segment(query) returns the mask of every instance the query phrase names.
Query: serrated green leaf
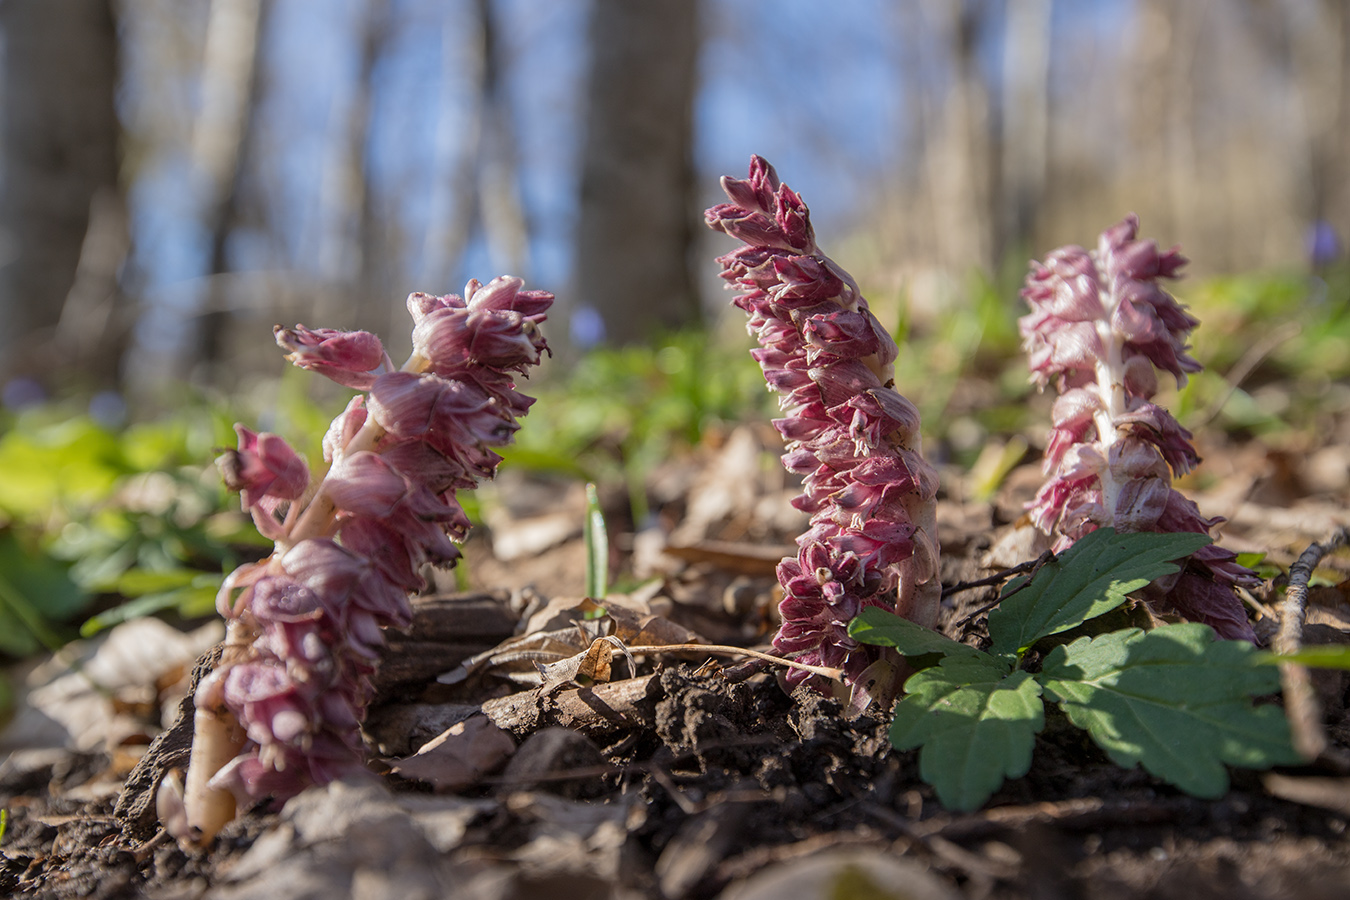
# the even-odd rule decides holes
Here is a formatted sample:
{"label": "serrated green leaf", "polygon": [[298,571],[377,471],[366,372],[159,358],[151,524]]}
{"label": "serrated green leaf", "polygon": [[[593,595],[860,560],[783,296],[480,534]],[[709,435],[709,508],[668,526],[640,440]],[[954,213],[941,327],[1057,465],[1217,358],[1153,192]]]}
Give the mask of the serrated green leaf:
{"label": "serrated green leaf", "polygon": [[1021,653],[1041,638],[1073,628],[1122,604],[1129,592],[1142,588],[1158,577],[1179,571],[1176,562],[1212,542],[1203,534],[1116,533],[1112,528],[1101,528],[1081,538],[1075,545],[1042,567],[1024,588],[1026,577],[1013,580],[1004,588],[1003,595],[1009,598],[989,615],[988,626],[992,642],[990,649],[995,654]]}
{"label": "serrated green leaf", "polygon": [[1336,645],[1321,645],[1301,648],[1298,652],[1291,654],[1257,653],[1255,660],[1259,665],[1277,665],[1281,663],[1292,663],[1317,668],[1344,669],[1350,670],[1350,645],[1340,644]]}
{"label": "serrated green leaf", "polygon": [[1256,769],[1301,762],[1291,743],[1288,724],[1281,709],[1274,705],[1252,706],[1251,697],[1279,690],[1278,670],[1254,664],[1259,651],[1244,641],[1216,641],[1209,626],[1190,623],[1163,626],[1148,632],[1132,629],[1079,640],[1050,652],[1038,677],[1049,697],[1058,701],[1073,724],[1087,731],[1118,765],[1129,768],[1140,763],[1147,771],[1198,797],[1222,796],[1230,783],[1224,764]]}
{"label": "serrated green leaf", "polygon": [[938,633],[878,607],[866,607],[849,625],[848,634],[855,639],[864,643],[895,648],[901,655],[910,658],[932,655],[947,657],[980,658],[988,655],[975,648],[950,639]]}
{"label": "serrated green leaf", "polygon": [[920,747],[920,777],[935,788],[941,802],[951,810],[967,811],[979,808],[1006,778],[1024,776],[1030,767],[1035,735],[1045,724],[1040,685],[1026,672],[1009,673],[1004,661],[991,658],[949,657],[937,666],[915,674],[905,684],[906,695],[898,705],[890,733],[892,744],[899,750]]}

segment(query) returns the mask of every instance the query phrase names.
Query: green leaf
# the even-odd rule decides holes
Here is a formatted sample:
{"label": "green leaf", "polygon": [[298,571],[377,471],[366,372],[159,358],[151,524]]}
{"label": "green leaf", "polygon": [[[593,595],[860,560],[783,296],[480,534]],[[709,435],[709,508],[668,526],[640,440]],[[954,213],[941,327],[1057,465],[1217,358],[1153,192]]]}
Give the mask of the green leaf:
{"label": "green leaf", "polygon": [[25,548],[13,530],[0,532],[0,650],[21,657],[36,651],[40,644],[54,650],[64,642],[51,623],[66,620],[85,607],[90,597],[70,579],[65,565],[37,551]]}
{"label": "green leaf", "polygon": [[173,609],[185,619],[199,618],[214,613],[216,597],[224,577],[220,574],[197,573],[190,583],[184,586],[165,591],[145,594],[90,618],[81,625],[80,632],[82,637],[90,637],[105,629],[129,620],[146,616],[168,609]]}
{"label": "green leaf", "polygon": [[878,607],[866,607],[849,625],[848,634],[855,639],[864,643],[895,648],[901,655],[910,658],[934,655],[978,659],[988,656],[977,649],[950,639],[938,633]]}
{"label": "green leaf", "polygon": [[1252,706],[1251,697],[1279,690],[1278,670],[1256,665],[1257,649],[1243,641],[1216,641],[1209,626],[1189,623],[1163,626],[1149,632],[1131,629],[1079,640],[1050,652],[1038,677],[1050,697],[1060,702],[1071,722],[1089,733],[1117,764],[1128,768],[1140,764],[1149,772],[1193,795],[1210,798],[1223,795],[1230,783],[1224,764],[1256,769],[1301,762],[1291,743],[1288,724],[1281,709],[1275,705]]}
{"label": "green leaf", "polygon": [[187,586],[203,574],[200,570],[179,567],[163,570],[152,570],[140,568],[133,568],[121,574],[116,583],[117,592],[129,597],[138,597],[146,594],[169,591]]}
{"label": "green leaf", "polygon": [[62,503],[88,504],[105,498],[110,495],[119,477],[127,471],[115,436],[84,416],[64,422],[29,430],[14,430],[0,439],[0,470],[6,474],[0,481],[0,507],[20,517],[48,516],[52,508]]}
{"label": "green leaf", "polygon": [[1317,668],[1342,669],[1350,670],[1350,644],[1307,646],[1292,654],[1258,653],[1254,662],[1264,665],[1276,665],[1287,662]]}
{"label": "green leaf", "polygon": [[1038,571],[1028,585],[1025,577],[1016,579],[1004,587],[1003,596],[1009,598],[988,616],[988,626],[992,642],[990,649],[994,654],[1021,653],[1041,638],[1073,628],[1122,604],[1129,592],[1142,588],[1157,578],[1179,571],[1176,562],[1212,542],[1207,535],[1192,533],[1169,534],[1149,533],[1118,534],[1111,528],[1102,528],[1090,533]]}
{"label": "green leaf", "polygon": [[1004,662],[990,658],[949,657],[937,666],[915,674],[905,684],[906,695],[898,705],[889,737],[898,751],[920,747],[920,777],[935,788],[941,802],[951,810],[967,811],[979,808],[1006,778],[1021,777],[1030,769],[1035,734],[1044,726],[1044,713],[1040,685],[1026,672],[1009,673]]}

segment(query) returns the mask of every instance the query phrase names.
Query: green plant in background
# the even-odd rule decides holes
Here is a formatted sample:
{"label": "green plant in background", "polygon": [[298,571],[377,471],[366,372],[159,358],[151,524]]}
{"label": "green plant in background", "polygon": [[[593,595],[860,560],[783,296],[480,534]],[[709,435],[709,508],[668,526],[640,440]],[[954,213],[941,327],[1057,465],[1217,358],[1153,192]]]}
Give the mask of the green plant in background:
{"label": "green plant in background", "polygon": [[770,407],[770,396],[763,388],[757,367],[744,351],[748,343],[738,337],[734,342],[699,330],[670,333],[651,345],[596,350],[586,354],[564,378],[529,385],[539,400],[532,409],[533,427],[519,434],[517,443],[500,451],[511,466],[569,474],[589,481],[622,481],[627,485],[635,522],[641,523],[648,513],[644,479],[660,462],[700,442],[709,429],[740,421]]}
{"label": "green plant in background", "polygon": [[[86,636],[129,618],[170,610],[186,619],[210,615],[223,574],[265,544],[227,495],[210,463],[220,448],[235,442],[230,424],[238,413],[201,397],[193,397],[164,419],[114,429],[57,405],[35,408],[9,418],[0,439],[0,608],[0,652],[17,657],[58,648],[73,636],[71,625],[92,612],[79,629]],[[277,418],[292,428],[309,428],[316,405],[283,380],[277,386],[274,403]]]}
{"label": "green plant in background", "polygon": [[[935,788],[943,805],[960,811],[978,809],[1005,780],[1029,772],[1035,736],[1045,725],[1045,698],[1057,702],[1071,723],[1085,730],[1113,761],[1124,767],[1138,766],[1191,794],[1210,798],[1222,795],[1229,783],[1224,764],[1256,769],[1301,762],[1291,743],[1288,724],[1279,706],[1253,706],[1250,698],[1279,690],[1277,670],[1259,664],[1262,654],[1246,641],[1217,641],[1208,626],[1186,623],[1081,636],[1039,654],[1050,637],[1067,633],[1123,605],[1129,593],[1177,570],[1177,561],[1210,542],[1200,534],[1117,533],[1099,528],[1031,576],[1015,579],[1004,588],[1000,605],[987,621],[991,643],[987,652],[957,642],[876,608],[864,610],[849,628],[856,640],[896,648],[918,672],[903,685],[907,695],[897,704],[890,738],[897,750],[920,748],[920,777]],[[1038,658],[1039,672],[1028,664]]]}
{"label": "green plant in background", "polygon": [[1331,406],[1350,404],[1350,393],[1337,383],[1350,376],[1350,264],[1342,263],[1318,276],[1295,270],[1259,272],[1211,278],[1181,285],[1176,293],[1206,324],[1207,336],[1195,346],[1195,355],[1208,369],[1179,391],[1173,405],[1182,424],[1193,428],[1212,420],[1226,430],[1275,437],[1314,428]]}

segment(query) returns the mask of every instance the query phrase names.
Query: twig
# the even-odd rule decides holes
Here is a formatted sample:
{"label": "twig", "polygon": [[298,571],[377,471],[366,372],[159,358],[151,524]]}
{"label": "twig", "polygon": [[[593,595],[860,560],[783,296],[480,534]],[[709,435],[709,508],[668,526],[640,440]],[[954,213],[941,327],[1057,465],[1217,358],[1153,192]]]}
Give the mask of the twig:
{"label": "twig", "polygon": [[1016,875],[1015,867],[968,850],[938,834],[926,833],[897,812],[877,803],[867,802],[861,805],[861,810],[893,828],[912,843],[920,846],[938,860],[971,876],[987,880],[1010,879]]}
{"label": "twig", "polygon": [[1267,356],[1282,344],[1298,335],[1302,329],[1301,323],[1288,322],[1253,345],[1249,349],[1229,371],[1226,377],[1226,391],[1207,407],[1196,420],[1187,423],[1192,430],[1198,430],[1217,416],[1242,383]]}
{"label": "twig", "polygon": [[744,655],[785,666],[799,669],[837,681],[842,680],[842,670],[837,668],[811,665],[753,650],[726,645],[702,644],[685,644],[632,646],[627,648],[632,654],[648,654],[666,652],[686,652],[691,651],[724,654]]}
{"label": "twig", "polygon": [[1043,566],[1054,560],[1057,555],[1048,550],[1035,560],[1028,561],[984,579],[970,582],[962,582],[943,589],[942,595],[944,599],[950,594],[969,589],[998,584],[1016,575],[1030,572],[1030,577],[1024,583],[1005,595],[1001,595],[991,602],[973,611],[956,623],[954,627],[960,628],[979,616],[991,610],[1026,587]]}
{"label": "twig", "polygon": [[[1302,630],[1306,616],[1308,584],[1314,570],[1324,556],[1350,542],[1350,530],[1341,527],[1329,539],[1310,545],[1289,569],[1289,580],[1280,612],[1280,626],[1274,640],[1274,650],[1281,655],[1295,654],[1300,650]],[[1287,662],[1279,664],[1287,712],[1290,722],[1295,748],[1308,760],[1315,760],[1328,751],[1327,737],[1322,726],[1322,710],[1313,688],[1308,668],[1301,664]]]}

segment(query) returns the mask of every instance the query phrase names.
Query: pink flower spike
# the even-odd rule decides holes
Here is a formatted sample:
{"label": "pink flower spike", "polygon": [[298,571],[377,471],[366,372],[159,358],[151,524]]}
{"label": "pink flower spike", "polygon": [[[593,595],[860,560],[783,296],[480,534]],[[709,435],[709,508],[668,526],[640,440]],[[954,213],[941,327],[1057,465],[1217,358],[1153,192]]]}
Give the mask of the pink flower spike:
{"label": "pink flower spike", "polygon": [[[804,492],[792,505],[812,514],[810,531],[798,538],[799,558],[783,560],[777,571],[785,594],[780,606],[783,621],[774,646],[801,661],[843,668],[845,680],[852,683],[885,651],[856,643],[846,634],[849,621],[866,605],[880,605],[927,627],[935,625],[939,602],[935,507],[937,475],[922,457],[918,410],[893,389],[893,363],[899,350],[871,313],[853,278],[818,249],[806,205],[762,158],[753,157],[748,179],[722,179],[729,201],[705,212],[706,224],[747,244],[719,258],[723,279],[742,292],[733,303],[750,314],[748,329],[761,345],[753,354],[785,415],[772,422],[788,443],[783,459],[788,470],[805,474]],[[873,689],[884,697],[899,684],[876,684]],[[797,683],[808,676],[794,670],[786,679]],[[854,684],[861,697],[870,688]]]}
{"label": "pink flower spike", "polygon": [[[1043,263],[1033,262],[1022,294],[1031,311],[1018,321],[1035,383],[1043,388],[1053,383],[1060,395],[1053,409],[1054,422],[1045,455],[1045,470],[1051,477],[1028,506],[1033,523],[1056,538],[1054,548],[1060,551],[1099,526],[1131,531],[1208,533],[1219,521],[1203,518],[1193,504],[1172,488],[1171,477],[1188,473],[1199,461],[1189,433],[1165,410],[1150,401],[1157,389],[1157,371],[1169,372],[1180,385],[1201,366],[1188,353],[1189,334],[1198,323],[1159,283],[1160,278],[1175,278],[1186,261],[1175,249],[1161,253],[1152,241],[1137,239],[1138,219],[1132,215],[1103,233],[1094,252],[1070,246],[1052,252]],[[1234,589],[1260,583],[1253,572],[1236,565],[1234,555],[1212,545],[1190,557],[1181,576],[1149,588],[1144,595],[1157,607],[1212,626],[1222,637],[1253,638],[1245,608]]]}
{"label": "pink flower spike", "polygon": [[500,458],[488,448],[509,442],[533,400],[516,392],[512,373],[524,373],[548,348],[539,327],[553,298],[547,292],[523,290],[520,279],[504,278],[483,285],[471,281],[464,298],[416,293],[407,299],[415,324],[415,351],[403,371],[393,372],[379,340],[369,333],[277,326],[275,336],[293,363],[370,394],[354,397],[323,435],[324,458],[331,464],[322,482],[311,489],[307,466],[281,438],[238,426],[239,447],[218,460],[228,486],[239,490],[261,533],[278,543],[269,558],[242,566],[224,580],[216,604],[228,625],[218,667],[202,681],[195,695],[194,735],[181,816],[169,826],[184,844],[208,843],[237,810],[269,797],[279,804],[313,784],[349,775],[367,775],[359,726],[373,692],[371,677],[381,659],[385,628],[406,628],[412,620],[411,592],[425,589],[424,565],[453,565],[470,523],[452,491],[473,488],[480,477],[491,477]]}
{"label": "pink flower spike", "polygon": [[301,324],[292,329],[276,326],[273,331],[278,345],[287,351],[287,359],[297,366],[317,372],[344,386],[366,391],[374,381],[375,370],[383,366],[388,368],[388,359],[378,338],[370,333],[361,331],[348,332],[331,329],[309,329]]}

